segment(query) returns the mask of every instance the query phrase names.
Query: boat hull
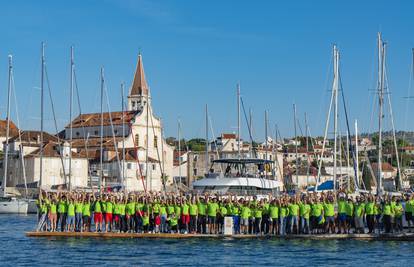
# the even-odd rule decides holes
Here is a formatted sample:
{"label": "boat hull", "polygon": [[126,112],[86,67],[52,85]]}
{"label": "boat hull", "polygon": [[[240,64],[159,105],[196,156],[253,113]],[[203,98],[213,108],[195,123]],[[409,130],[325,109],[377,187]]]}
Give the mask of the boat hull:
{"label": "boat hull", "polygon": [[28,201],[24,200],[14,199],[10,199],[12,200],[0,200],[0,214],[27,214],[28,210]]}

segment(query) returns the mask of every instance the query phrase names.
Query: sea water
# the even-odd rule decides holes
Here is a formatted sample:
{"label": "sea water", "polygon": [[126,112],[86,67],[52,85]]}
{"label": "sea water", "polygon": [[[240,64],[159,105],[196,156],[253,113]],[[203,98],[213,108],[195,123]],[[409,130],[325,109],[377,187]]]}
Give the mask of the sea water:
{"label": "sea water", "polygon": [[82,266],[86,265],[97,266],[150,266],[154,265],[185,266],[265,266],[344,266],[412,266],[414,258],[414,242],[374,241],[339,240],[320,240],[236,239],[229,238],[221,239],[110,239],[88,238],[38,238],[25,236],[25,231],[31,231],[35,228],[36,216],[0,215],[0,266]]}

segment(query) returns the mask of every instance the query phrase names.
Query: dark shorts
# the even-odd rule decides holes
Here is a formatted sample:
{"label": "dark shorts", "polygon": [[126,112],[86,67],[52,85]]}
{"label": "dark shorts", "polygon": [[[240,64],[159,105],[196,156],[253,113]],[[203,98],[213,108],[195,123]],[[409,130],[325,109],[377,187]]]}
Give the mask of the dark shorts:
{"label": "dark shorts", "polygon": [[346,214],[344,213],[340,213],[339,215],[338,213],[338,218],[339,222],[343,223],[346,222],[347,218]]}
{"label": "dark shorts", "polygon": [[208,216],[208,224],[215,224],[216,222],[216,216]]}
{"label": "dark shorts", "polygon": [[413,219],[412,213],[410,212],[406,212],[405,215],[406,221],[412,221]]}

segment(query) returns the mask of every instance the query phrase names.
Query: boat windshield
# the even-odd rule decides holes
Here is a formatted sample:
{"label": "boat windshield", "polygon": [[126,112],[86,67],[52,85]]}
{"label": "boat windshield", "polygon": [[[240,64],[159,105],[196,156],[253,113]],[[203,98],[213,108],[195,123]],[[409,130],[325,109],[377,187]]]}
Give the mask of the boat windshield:
{"label": "boat windshield", "polygon": [[208,178],[227,177],[233,178],[236,177],[267,178],[274,177],[274,162],[270,160],[258,159],[251,159],[248,158],[244,159],[221,159],[213,161],[207,176]]}

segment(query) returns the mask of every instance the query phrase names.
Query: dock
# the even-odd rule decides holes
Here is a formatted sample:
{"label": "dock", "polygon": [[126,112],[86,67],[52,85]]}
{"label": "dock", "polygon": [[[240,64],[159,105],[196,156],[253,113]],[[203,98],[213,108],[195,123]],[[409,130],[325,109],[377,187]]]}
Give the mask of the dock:
{"label": "dock", "polygon": [[79,232],[26,232],[26,237],[49,238],[103,238],[107,239],[116,238],[120,238],[129,239],[133,238],[144,239],[222,239],[226,238],[235,239],[282,239],[315,240],[354,240],[377,241],[414,241],[414,233],[388,234],[330,234],[308,235],[294,235],[278,236],[270,235],[216,235],[194,234],[162,233],[125,233]]}

